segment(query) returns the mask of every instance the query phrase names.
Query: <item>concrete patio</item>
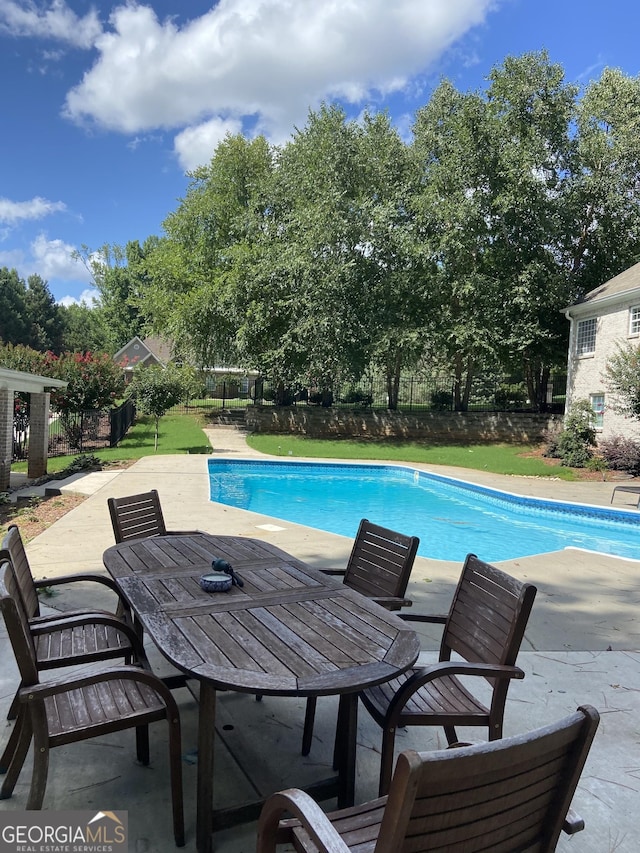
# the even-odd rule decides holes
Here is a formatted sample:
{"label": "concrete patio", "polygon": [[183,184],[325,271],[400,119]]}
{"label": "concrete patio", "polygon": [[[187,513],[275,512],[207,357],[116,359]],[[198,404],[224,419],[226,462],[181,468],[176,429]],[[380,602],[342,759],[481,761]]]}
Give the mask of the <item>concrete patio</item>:
{"label": "concrete patio", "polygon": [[[526,731],[573,711],[579,704],[592,704],[601,712],[601,723],[573,805],[586,821],[586,830],[572,839],[562,838],[558,850],[591,853],[634,853],[637,849],[637,812],[640,805],[640,691],[639,562],[572,550],[503,562],[500,567],[539,586],[519,663],[528,675],[512,686],[507,704],[505,735]],[[27,545],[34,576],[52,577],[77,571],[103,571],[102,552],[114,542],[106,498],[158,488],[168,527],[263,538],[317,567],[345,565],[351,546],[350,539],[209,502],[206,456],[146,457],[124,471],[85,475],[58,487],[86,494],[87,500]],[[331,697],[319,701],[313,748],[307,759],[299,756],[305,700],[266,697],[258,704],[251,695],[224,693],[219,702],[216,804],[227,806],[256,801],[262,793],[303,785],[330,774],[336,703]],[[47,809],[128,809],[131,852],[160,853],[172,850],[165,732],[161,723],[152,730],[152,763],[146,768],[135,764],[133,735],[99,739],[53,751],[45,805]],[[600,482],[569,483],[438,468],[438,472],[523,494],[608,506],[613,484]],[[416,611],[446,613],[460,569],[460,564],[417,558],[408,593]],[[195,851],[196,705],[188,689],[176,691],[182,715],[187,851]],[[356,797],[360,802],[376,795],[380,734],[363,709],[360,714]],[[107,594],[85,585],[46,600],[56,610],[113,605]],[[255,824],[251,823],[215,833],[215,847],[221,853],[248,853],[255,848]],[[3,721],[18,679],[3,627],[3,654],[0,666],[0,711]],[[232,430],[217,429],[209,432],[215,455],[252,456],[241,435]],[[434,749],[444,744],[439,730],[410,729],[398,735],[399,748]],[[24,809],[30,774],[29,758],[12,799],[0,802],[0,810]],[[425,661],[434,659],[439,640],[437,628],[422,632]],[[169,669],[152,647],[148,650],[161,674]],[[469,729],[464,735],[476,740],[480,733]],[[429,530],[403,531],[427,537]]]}

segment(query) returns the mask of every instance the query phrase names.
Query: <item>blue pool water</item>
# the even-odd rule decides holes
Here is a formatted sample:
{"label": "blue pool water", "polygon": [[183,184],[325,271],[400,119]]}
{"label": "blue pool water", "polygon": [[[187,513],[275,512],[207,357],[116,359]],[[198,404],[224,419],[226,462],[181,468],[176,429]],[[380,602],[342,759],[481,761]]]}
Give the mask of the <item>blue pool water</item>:
{"label": "blue pool water", "polygon": [[461,561],[469,551],[488,561],[496,561],[563,549],[572,546],[640,560],[640,513],[522,497],[402,466],[380,465],[209,460],[210,499],[214,501],[350,537],[354,537],[361,517],[421,539],[418,554],[431,558]]}

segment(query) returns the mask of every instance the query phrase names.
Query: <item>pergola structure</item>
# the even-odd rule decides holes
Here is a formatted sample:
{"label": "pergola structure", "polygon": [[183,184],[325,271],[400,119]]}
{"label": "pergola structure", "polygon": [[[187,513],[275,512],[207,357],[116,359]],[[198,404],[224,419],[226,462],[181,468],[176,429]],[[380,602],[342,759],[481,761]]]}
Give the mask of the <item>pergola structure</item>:
{"label": "pergola structure", "polygon": [[30,393],[30,414],[28,456],[28,477],[34,479],[44,475],[47,471],[49,432],[49,408],[50,394],[48,388],[66,388],[68,383],[65,381],[0,367],[0,492],[8,490],[10,483],[10,474],[13,452],[14,399],[15,392]]}

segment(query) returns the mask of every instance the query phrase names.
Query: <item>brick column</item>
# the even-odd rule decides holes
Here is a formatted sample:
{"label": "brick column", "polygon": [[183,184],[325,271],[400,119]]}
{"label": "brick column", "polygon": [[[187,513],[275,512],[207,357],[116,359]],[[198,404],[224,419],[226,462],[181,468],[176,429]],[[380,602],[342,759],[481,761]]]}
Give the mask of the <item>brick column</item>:
{"label": "brick column", "polygon": [[0,492],[7,491],[10,484],[10,472],[13,454],[13,425],[14,403],[14,390],[0,389]]}
{"label": "brick column", "polygon": [[48,446],[49,440],[49,393],[32,393],[30,395],[30,413],[28,459],[28,477],[33,479],[41,477],[47,473]]}

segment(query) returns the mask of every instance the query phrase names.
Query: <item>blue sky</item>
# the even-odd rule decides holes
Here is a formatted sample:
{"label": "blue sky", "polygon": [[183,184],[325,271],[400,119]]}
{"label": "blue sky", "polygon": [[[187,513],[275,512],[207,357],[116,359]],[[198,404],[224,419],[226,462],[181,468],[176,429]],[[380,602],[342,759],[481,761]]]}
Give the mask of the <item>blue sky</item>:
{"label": "blue sky", "polygon": [[225,132],[263,133],[275,144],[286,142],[295,126],[303,126],[308,112],[322,101],[339,100],[354,118],[365,108],[387,109],[405,135],[416,113],[444,75],[462,90],[485,89],[487,74],[507,56],[544,48],[564,67],[567,80],[585,85],[609,65],[635,76],[640,72],[637,0],[255,0],[113,2],[77,0],[0,0],[0,265],[16,269],[22,278],[40,273],[58,301],[81,300],[92,293],[90,273],[73,258],[73,252],[162,234],[162,222],[187,191],[187,171],[208,160]]}

